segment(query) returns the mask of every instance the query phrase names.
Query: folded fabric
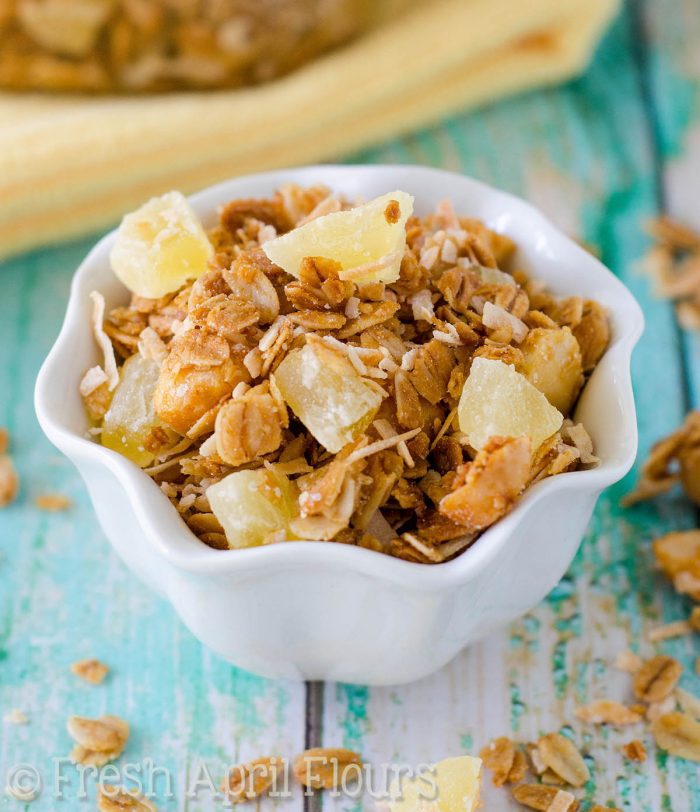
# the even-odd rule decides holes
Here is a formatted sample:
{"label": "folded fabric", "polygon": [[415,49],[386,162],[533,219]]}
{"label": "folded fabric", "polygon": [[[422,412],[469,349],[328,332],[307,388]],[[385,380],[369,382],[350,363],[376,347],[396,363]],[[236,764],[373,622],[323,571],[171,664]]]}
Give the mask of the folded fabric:
{"label": "folded fabric", "polygon": [[86,233],[108,225],[148,197],[173,188],[189,191],[241,173],[330,159],[450,114],[526,88],[562,81],[583,70],[602,31],[617,9],[618,0],[440,0],[420,5],[346,47],[321,58],[293,74],[264,86],[233,91],[124,98],[103,98],[0,95],[0,257],[34,246]]}

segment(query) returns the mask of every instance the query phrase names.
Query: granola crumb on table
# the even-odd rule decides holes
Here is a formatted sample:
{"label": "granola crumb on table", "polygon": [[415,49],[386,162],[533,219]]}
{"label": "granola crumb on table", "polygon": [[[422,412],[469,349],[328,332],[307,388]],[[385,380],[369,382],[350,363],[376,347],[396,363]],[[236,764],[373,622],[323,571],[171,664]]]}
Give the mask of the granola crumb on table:
{"label": "granola crumb on table", "polygon": [[72,663],[71,670],[74,674],[90,684],[97,685],[101,684],[104,680],[109,672],[108,666],[96,659],[85,659]]}
{"label": "granola crumb on table", "polygon": [[[357,545],[415,562],[440,563],[459,554],[514,505],[527,487],[541,478],[597,464],[588,432],[568,419],[579,392],[610,342],[607,315],[598,303],[575,296],[559,300],[515,264],[515,245],[477,220],[458,215],[447,201],[426,217],[406,216],[406,193],[395,192],[367,204],[387,236],[353,260],[352,246],[333,257],[296,255],[302,229],[323,233],[322,217],[365,216],[350,202],[322,186],[302,188],[289,184],[267,199],[235,200],[221,207],[218,224],[207,232],[214,253],[198,278],[156,300],[133,294],[129,303],[105,311],[103,298],[94,293],[94,328],[105,364],[88,370],[80,386],[96,437],[140,464],[169,498],[193,533],[214,549],[234,546],[232,526],[221,520],[222,483],[234,473],[259,471],[257,482],[273,503],[281,524],[255,527],[256,544],[299,538]],[[523,415],[509,415],[505,430],[522,421],[521,436],[498,435],[496,428],[475,448],[461,426],[460,399],[474,360],[481,371],[502,375],[504,404],[513,375],[536,411],[527,425]],[[153,394],[137,407],[120,393],[128,378]],[[544,442],[527,436],[542,414],[548,419]],[[115,415],[139,424],[139,432],[126,438]]]}

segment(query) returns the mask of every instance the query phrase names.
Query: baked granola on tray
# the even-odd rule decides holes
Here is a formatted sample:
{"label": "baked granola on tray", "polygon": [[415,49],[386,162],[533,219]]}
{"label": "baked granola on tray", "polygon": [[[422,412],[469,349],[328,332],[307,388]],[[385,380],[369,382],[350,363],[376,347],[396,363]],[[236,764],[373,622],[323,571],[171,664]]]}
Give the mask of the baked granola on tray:
{"label": "baked granola on tray", "polygon": [[103,295],[93,292],[95,336],[105,360],[86,372],[80,387],[96,439],[132,460],[156,481],[200,541],[217,548],[246,547],[298,539],[351,543],[415,562],[439,563],[453,558],[511,509],[526,488],[545,477],[597,463],[586,428],[568,419],[580,392],[607,347],[610,335],[606,313],[600,304],[575,296],[559,300],[514,264],[515,244],[478,221],[456,213],[448,200],[425,218],[412,215],[413,197],[397,190],[358,206],[323,186],[305,188],[289,185],[267,199],[234,200],[220,208],[218,225],[206,232],[183,196],[174,192],[152,200],[123,219],[111,257],[113,270],[131,292],[131,302],[106,312]]}

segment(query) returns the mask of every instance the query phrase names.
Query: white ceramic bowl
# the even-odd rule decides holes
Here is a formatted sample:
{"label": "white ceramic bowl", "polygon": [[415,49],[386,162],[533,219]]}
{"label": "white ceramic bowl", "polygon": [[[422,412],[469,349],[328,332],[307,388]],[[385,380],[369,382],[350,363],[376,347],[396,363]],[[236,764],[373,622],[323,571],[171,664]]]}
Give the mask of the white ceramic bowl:
{"label": "white ceramic bowl", "polygon": [[89,291],[99,289],[111,307],[124,302],[128,293],[111,272],[108,258],[115,236],[112,232],[94,247],[75,274],[63,329],[38,375],[35,400],[38,418],[48,438],[76,464],[85,481],[104,532],[132,571],[172,604],[184,622],[206,646],[237,665],[266,676],[379,684],[410,682],[439,668],[467,645],[526,612],[554,587],[572,560],[601,491],[624,476],[636,456],[637,434],[630,374],[630,354],[644,327],[641,311],[630,293],[601,263],[561,233],[535,209],[519,199],[462,176],[428,168],[405,166],[317,166],[266,173],[228,181],[193,196],[192,203],[207,225],[214,222],[217,205],[234,198],[268,195],[282,183],[293,181],[303,185],[322,182],[351,196],[370,198],[400,187],[416,196],[416,213],[425,214],[444,198],[451,198],[458,213],[481,218],[492,228],[513,238],[519,246],[518,263],[549,284],[556,295],[578,294],[595,299],[609,308],[613,328],[612,343],[581,395],[576,414],[592,434],[601,463],[596,469],[559,475],[531,487],[516,508],[455,560],[436,566],[414,564],[352,546],[322,542],[290,542],[246,550],[217,551],[205,546],[192,534],[155,483],[130,461],[86,438],[87,423],[77,386],[85,370],[99,361],[91,331]]}

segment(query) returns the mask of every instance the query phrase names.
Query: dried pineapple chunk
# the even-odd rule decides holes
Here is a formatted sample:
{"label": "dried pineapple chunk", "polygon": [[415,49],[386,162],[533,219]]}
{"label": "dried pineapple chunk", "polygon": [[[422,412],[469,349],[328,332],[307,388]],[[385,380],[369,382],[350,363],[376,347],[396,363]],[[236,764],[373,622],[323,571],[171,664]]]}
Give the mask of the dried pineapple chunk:
{"label": "dried pineapple chunk", "polygon": [[316,342],[291,353],[283,360],[272,377],[283,398],[295,414],[313,435],[325,448],[333,453],[339,452],[343,446],[357,438],[370,423],[381,405],[382,396],[361,378],[350,363],[331,350]]}
{"label": "dried pineapple chunk", "polygon": [[111,264],[115,274],[131,292],[146,298],[157,299],[180,288],[186,281],[196,279],[206,270],[208,261],[214,251],[197,216],[182,193],[174,191],[150,200],[134,212],[125,215],[119,228],[116,241],[111,253]]}
{"label": "dried pineapple chunk", "polygon": [[481,762],[479,758],[468,756],[461,756],[445,759],[421,772],[414,778],[395,779],[390,786],[388,807],[391,812],[415,812],[420,809],[429,812],[473,812],[479,807]]}
{"label": "dried pineapple chunk", "polygon": [[298,496],[296,486],[282,473],[272,467],[234,472],[207,489],[206,494],[213,512],[223,527],[230,548],[238,548],[258,546],[270,541],[293,538],[288,525],[298,514]]}
{"label": "dried pineapple chunk", "polygon": [[463,387],[458,409],[459,427],[467,436],[471,445],[478,450],[485,446],[491,436],[512,437],[529,436],[532,443],[532,451],[536,450],[543,441],[560,429],[564,417],[538,389],[512,367],[500,361],[478,357],[473,360],[470,373]]}
{"label": "dried pineapple chunk", "polygon": [[153,406],[153,396],[159,376],[160,366],[157,361],[134,355],[125,361],[120,372],[120,381],[116,388],[102,426],[101,441],[104,446],[116,451],[125,456],[141,467],[145,467],[153,462],[154,455],[145,448],[144,443],[153,429],[161,424]]}
{"label": "dried pineapple chunk", "polygon": [[305,257],[325,257],[341,264],[340,278],[360,282],[391,282],[398,279],[405,245],[405,224],[413,209],[413,196],[401,191],[395,191],[374,199],[367,203],[346,211],[334,212],[317,218],[263,245],[263,250],[269,259],[298,279],[300,264]]}

